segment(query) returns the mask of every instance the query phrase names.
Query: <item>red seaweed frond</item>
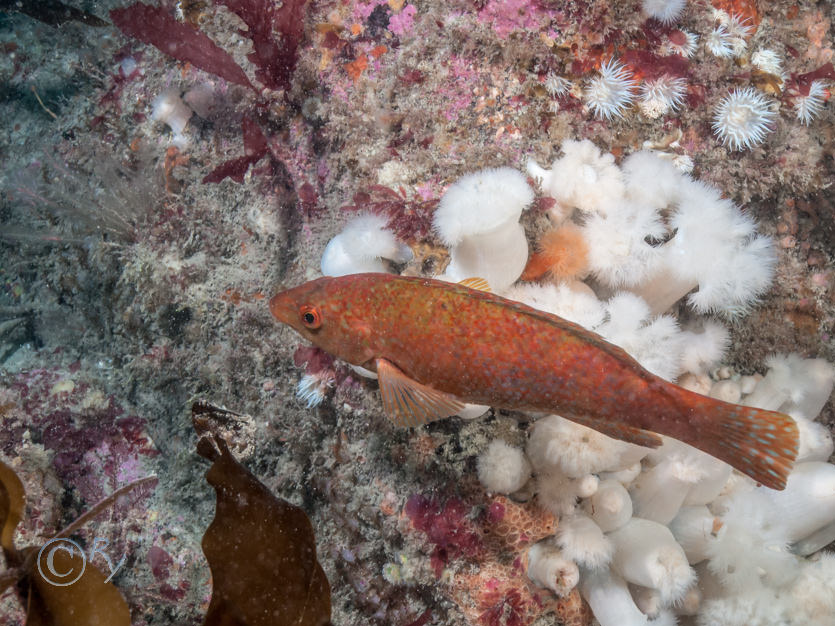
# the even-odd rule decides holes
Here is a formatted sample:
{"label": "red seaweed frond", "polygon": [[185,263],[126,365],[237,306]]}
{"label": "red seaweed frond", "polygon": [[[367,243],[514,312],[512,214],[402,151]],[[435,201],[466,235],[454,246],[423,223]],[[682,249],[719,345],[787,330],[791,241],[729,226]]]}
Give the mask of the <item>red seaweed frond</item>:
{"label": "red seaweed frond", "polygon": [[[288,90],[298,57],[297,50],[304,33],[303,11],[307,0],[286,0],[279,5],[273,0],[216,0],[241,18],[247,25],[249,31],[242,33],[253,41],[253,51],[247,57],[257,67],[256,76],[267,88]],[[281,43],[274,36],[274,28],[281,36]]]}
{"label": "red seaweed frond", "polygon": [[250,117],[245,115],[242,121],[242,127],[245,155],[228,160],[218,166],[202,179],[202,183],[219,183],[227,177],[238,183],[242,183],[248,169],[269,153],[267,139],[258,125]]}
{"label": "red seaweed frond", "polygon": [[432,216],[438,204],[438,199],[434,198],[426,200],[409,199],[402,187],[398,192],[388,187],[380,185],[373,185],[365,192],[358,192],[353,195],[352,204],[343,206],[341,210],[352,211],[365,211],[380,215],[388,219],[387,227],[394,232],[397,237],[406,242],[418,241],[427,239],[432,231]]}
{"label": "red seaweed frond", "polygon": [[137,3],[125,8],[112,10],[110,16],[114,24],[127,36],[135,38],[153,46],[165,54],[220,77],[232,83],[252,88],[252,85],[243,71],[226,51],[219,47],[207,36],[189,24],[178,22],[166,8]]}
{"label": "red seaweed frond", "polygon": [[808,96],[811,85],[815,80],[826,79],[835,80],[835,66],[830,62],[814,70],[803,74],[792,74],[786,88],[787,91],[795,92],[801,96]]}

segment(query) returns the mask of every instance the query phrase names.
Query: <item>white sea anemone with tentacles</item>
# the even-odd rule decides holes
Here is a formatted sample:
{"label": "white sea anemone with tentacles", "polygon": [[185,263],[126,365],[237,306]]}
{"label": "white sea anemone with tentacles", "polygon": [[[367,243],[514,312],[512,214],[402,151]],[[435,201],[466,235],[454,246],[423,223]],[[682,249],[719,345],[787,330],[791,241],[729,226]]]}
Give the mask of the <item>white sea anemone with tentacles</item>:
{"label": "white sea anemone with tentacles", "polygon": [[754,88],[747,87],[732,90],[717,106],[714,113],[712,126],[715,133],[724,144],[736,150],[740,150],[750,148],[763,142],[767,133],[771,132],[776,115],[768,99]]}
{"label": "white sea anemone with tentacles", "polygon": [[808,94],[804,95],[799,95],[793,99],[793,106],[797,119],[805,125],[809,125],[813,119],[817,117],[821,112],[828,96],[828,93],[823,80],[815,80],[810,84]]}
{"label": "white sea anemone with tentacles", "polygon": [[676,111],[684,102],[684,98],[687,92],[687,82],[682,78],[665,75],[655,80],[645,82],[641,85],[638,106],[647,117],[654,119],[671,111]]}
{"label": "white sea anemone with tentacles", "polygon": [[662,44],[661,49],[662,54],[666,56],[674,54],[687,58],[691,57],[696,51],[699,37],[695,34],[685,30],[678,30],[668,35],[666,41]]}
{"label": "white sea anemone with tentacles", "polygon": [[614,59],[610,59],[600,67],[600,76],[591,80],[584,92],[584,97],[590,109],[594,112],[595,116],[601,119],[610,119],[623,116],[623,112],[631,105],[635,97],[635,83],[632,72]]}
{"label": "white sea anemone with tentacles", "polygon": [[653,18],[667,25],[674,23],[681,15],[685,6],[685,0],[642,0],[642,9],[645,16]]}

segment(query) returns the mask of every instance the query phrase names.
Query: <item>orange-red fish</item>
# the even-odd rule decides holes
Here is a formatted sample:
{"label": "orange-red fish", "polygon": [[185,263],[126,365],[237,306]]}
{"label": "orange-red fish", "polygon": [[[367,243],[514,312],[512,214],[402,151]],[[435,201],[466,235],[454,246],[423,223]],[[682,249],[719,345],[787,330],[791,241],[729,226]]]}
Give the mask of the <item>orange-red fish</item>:
{"label": "orange-red fish", "polygon": [[358,274],[335,278],[323,277],[275,295],[270,301],[271,314],[321,348],[345,361],[377,372],[385,413],[397,425],[412,426],[456,414],[468,402],[509,409],[555,413],[615,438],[655,448],[662,442],[655,433],[671,436],[715,456],[769,487],[783,489],[798,450],[798,429],[793,419],[783,414],[723,402],[683,389],[650,373],[623,350],[575,323],[484,291],[430,279],[380,274]]}

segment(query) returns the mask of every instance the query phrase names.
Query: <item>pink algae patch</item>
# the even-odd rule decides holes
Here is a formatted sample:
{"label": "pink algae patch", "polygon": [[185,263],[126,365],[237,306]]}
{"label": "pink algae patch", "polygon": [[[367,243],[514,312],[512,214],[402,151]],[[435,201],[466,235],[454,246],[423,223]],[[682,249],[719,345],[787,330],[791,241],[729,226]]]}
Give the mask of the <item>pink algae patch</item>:
{"label": "pink algae patch", "polygon": [[447,78],[438,92],[448,104],[443,114],[448,121],[455,121],[462,111],[471,105],[473,98],[473,88],[476,84],[479,75],[473,68],[471,63],[456,55],[452,55],[447,65]]}
{"label": "pink algae patch", "polygon": [[409,4],[404,7],[399,13],[392,15],[389,21],[388,28],[395,35],[401,36],[411,31],[417,11],[416,6]]}
{"label": "pink algae patch", "polygon": [[501,39],[505,39],[513,32],[518,30],[535,31],[541,27],[541,20],[544,16],[538,13],[536,4],[527,0],[488,0],[478,14],[479,20],[490,24],[497,36]]}

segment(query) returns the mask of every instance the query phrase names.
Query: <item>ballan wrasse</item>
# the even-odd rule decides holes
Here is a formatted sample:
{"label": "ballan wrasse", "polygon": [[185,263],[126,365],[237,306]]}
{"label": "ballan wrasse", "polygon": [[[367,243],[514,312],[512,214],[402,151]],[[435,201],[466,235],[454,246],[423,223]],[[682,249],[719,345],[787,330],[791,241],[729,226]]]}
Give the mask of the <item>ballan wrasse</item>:
{"label": "ballan wrasse", "polygon": [[320,278],[275,295],[270,301],[271,314],[332,355],[377,373],[385,413],[398,426],[413,426],[457,414],[467,402],[508,409],[554,413],[621,440],[655,448],[662,443],[656,432],[683,441],[722,460],[770,488],[783,489],[798,450],[798,429],[793,419],[783,414],[724,402],[683,389],[648,372],[625,351],[580,326],[559,317],[469,286],[430,279],[373,273]]}

